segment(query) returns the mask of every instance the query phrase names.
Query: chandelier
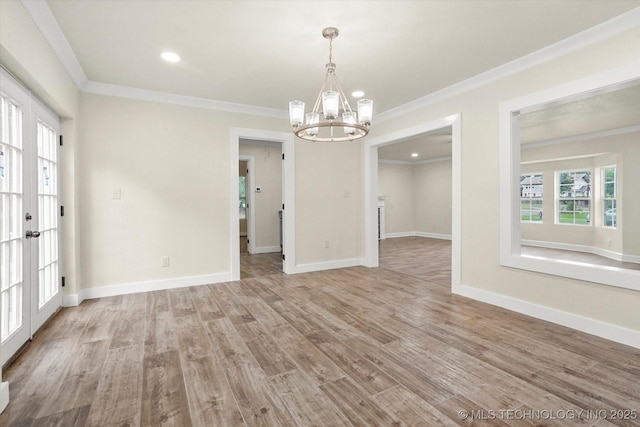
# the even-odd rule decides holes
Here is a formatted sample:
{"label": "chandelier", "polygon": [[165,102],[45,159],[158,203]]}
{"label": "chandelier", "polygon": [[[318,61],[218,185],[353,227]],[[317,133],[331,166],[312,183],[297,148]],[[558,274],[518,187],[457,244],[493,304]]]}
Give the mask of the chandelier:
{"label": "chandelier", "polygon": [[373,112],[373,99],[360,99],[357,103],[357,112],[353,111],[340,85],[335,71],[336,67],[332,57],[332,47],[333,39],[339,35],[339,29],[329,26],[322,31],[323,38],[329,39],[329,61],[326,65],[326,75],[312,111],[305,113],[305,101],[295,100],[289,102],[289,118],[295,135],[302,139],[318,142],[339,141],[350,141],[364,137],[368,134]]}

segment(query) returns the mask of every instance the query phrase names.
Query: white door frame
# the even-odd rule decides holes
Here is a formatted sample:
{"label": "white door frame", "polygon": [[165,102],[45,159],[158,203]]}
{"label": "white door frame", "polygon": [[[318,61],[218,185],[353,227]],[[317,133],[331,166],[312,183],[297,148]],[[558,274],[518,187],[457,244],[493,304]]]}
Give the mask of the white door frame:
{"label": "white door frame", "polygon": [[246,194],[247,198],[247,203],[249,207],[246,211],[247,229],[247,238],[249,242],[247,247],[248,253],[252,254],[255,253],[255,198],[255,192],[253,191],[254,185],[254,177],[253,179],[255,161],[253,155],[247,155],[239,154],[239,160],[248,162],[247,163]]}
{"label": "white door frame", "polygon": [[[62,274],[61,227],[61,219],[58,215],[61,197],[60,186],[60,158],[59,145],[55,143],[57,153],[57,203],[53,210],[58,219],[57,227],[58,273],[56,279],[58,292],[46,303],[39,308],[39,284],[38,263],[40,240],[32,239],[28,243],[24,237],[27,230],[39,231],[38,180],[37,124],[39,119],[44,123],[54,129],[57,141],[60,125],[58,116],[33,96],[24,85],[0,67],[1,90],[20,106],[22,115],[23,173],[23,209],[20,220],[22,224],[23,246],[23,264],[22,325],[11,336],[0,349],[0,365],[5,363],[22,345],[28,341],[42,325],[62,304],[62,293],[60,278]],[[28,222],[25,217],[28,212],[33,216]]]}
{"label": "white door frame", "polygon": [[284,156],[282,177],[283,183],[283,203],[286,207],[283,211],[283,257],[283,271],[287,274],[294,274],[295,262],[295,186],[294,137],[292,133],[232,127],[230,132],[230,230],[231,280],[240,280],[239,223],[239,211],[238,207],[239,191],[237,177],[240,139],[247,139],[282,142],[282,152]]}
{"label": "white door frame", "polygon": [[367,140],[363,146],[364,154],[365,189],[364,217],[365,221],[365,267],[377,267],[379,263],[377,211],[378,207],[378,147],[388,145],[439,129],[452,126],[452,292],[457,293],[461,283],[461,148],[462,141],[461,136],[461,114],[455,114],[443,118],[423,123],[416,126],[404,129]]}

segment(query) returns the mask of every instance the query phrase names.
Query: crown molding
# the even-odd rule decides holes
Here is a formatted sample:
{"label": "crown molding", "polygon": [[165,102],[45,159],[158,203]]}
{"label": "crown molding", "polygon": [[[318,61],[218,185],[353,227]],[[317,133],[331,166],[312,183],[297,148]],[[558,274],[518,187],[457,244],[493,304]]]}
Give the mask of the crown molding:
{"label": "crown molding", "polygon": [[437,157],[430,159],[417,161],[403,160],[381,159],[378,160],[379,163],[388,164],[416,165],[420,165],[438,162],[443,161],[452,160],[452,156],[443,156],[441,157]]}
{"label": "crown molding", "polygon": [[64,35],[48,5],[45,0],[20,0],[22,5],[53,50],[63,66],[79,90],[82,90],[85,85],[88,81],[87,77],[76,57],[68,41]]}
{"label": "crown molding", "polygon": [[376,122],[383,122],[442,101],[479,87],[483,86],[570,53],[640,26],[640,6],[602,23],[524,56],[460,82],[414,100],[376,115]]}
{"label": "crown molding", "polygon": [[528,149],[551,145],[580,141],[584,141],[593,139],[604,138],[612,136],[628,134],[629,133],[640,132],[640,124],[626,127],[608,130],[588,133],[553,139],[520,144],[522,149]]}
{"label": "crown molding", "polygon": [[[74,53],[45,0],[19,0],[52,48],[78,88],[82,91],[99,94],[209,109],[279,118],[287,118],[287,111],[281,110],[173,94],[89,81]],[[640,6],[630,11],[534,52],[455,84],[376,115],[376,122],[383,122],[447,99],[514,74],[640,26]]]}
{"label": "crown molding", "polygon": [[82,88],[83,92],[111,96],[147,101],[170,104],[235,113],[248,114],[285,119],[288,117],[288,113],[284,110],[234,103],[203,98],[180,95],[117,85],[90,81]]}

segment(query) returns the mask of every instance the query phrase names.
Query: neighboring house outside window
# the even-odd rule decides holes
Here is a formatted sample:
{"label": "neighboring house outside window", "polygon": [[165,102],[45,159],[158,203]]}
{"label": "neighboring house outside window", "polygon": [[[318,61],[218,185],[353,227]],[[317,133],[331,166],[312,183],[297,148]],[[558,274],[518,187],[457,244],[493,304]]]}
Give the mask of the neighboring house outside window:
{"label": "neighboring house outside window", "polygon": [[543,210],[542,206],[543,198],[543,178],[542,174],[527,174],[521,175],[520,186],[520,212],[521,222],[529,222],[542,223],[543,219]]}
{"label": "neighboring house outside window", "polygon": [[563,172],[558,172],[558,198],[557,221],[560,224],[574,224],[589,225],[591,221],[591,197],[592,173],[589,171],[565,171]]}
{"label": "neighboring house outside window", "polygon": [[602,169],[603,189],[602,193],[603,225],[605,227],[617,228],[617,171],[615,166],[607,167]]}

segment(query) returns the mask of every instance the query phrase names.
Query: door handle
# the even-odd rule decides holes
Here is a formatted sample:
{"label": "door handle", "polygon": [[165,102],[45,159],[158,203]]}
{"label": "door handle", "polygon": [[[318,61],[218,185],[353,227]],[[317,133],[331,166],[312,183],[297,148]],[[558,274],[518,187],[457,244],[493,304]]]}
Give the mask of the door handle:
{"label": "door handle", "polygon": [[26,232],[26,237],[27,239],[32,238],[37,238],[40,236],[40,232],[38,231],[32,231],[30,230]]}

